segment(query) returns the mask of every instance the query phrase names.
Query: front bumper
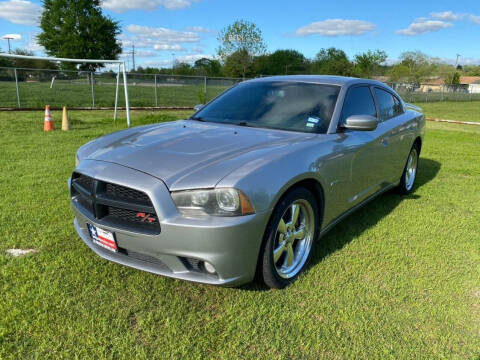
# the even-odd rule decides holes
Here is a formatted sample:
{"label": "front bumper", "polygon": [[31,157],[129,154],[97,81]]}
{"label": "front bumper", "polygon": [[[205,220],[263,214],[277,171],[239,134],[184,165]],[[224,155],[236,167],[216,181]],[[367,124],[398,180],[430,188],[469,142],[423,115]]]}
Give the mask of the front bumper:
{"label": "front bumper", "polygon": [[[246,216],[229,218],[225,217],[184,218],[177,210],[165,185],[160,180],[144,173],[112,163],[86,160],[82,162],[76,171],[95,178],[144,191],[150,197],[159,217],[161,232],[157,235],[141,234],[123,229],[106,226],[84,212],[72,202],[71,206],[75,216],[74,222],[76,230],[84,242],[97,254],[105,259],[141,270],[174,278],[210,284],[228,286],[236,286],[250,281],[254,278],[260,246],[269,216],[267,212]],[[92,242],[87,227],[87,223],[95,225],[114,233],[120,252],[115,253],[98,246]],[[191,266],[191,261],[207,261],[215,267],[217,273],[213,275]]]}

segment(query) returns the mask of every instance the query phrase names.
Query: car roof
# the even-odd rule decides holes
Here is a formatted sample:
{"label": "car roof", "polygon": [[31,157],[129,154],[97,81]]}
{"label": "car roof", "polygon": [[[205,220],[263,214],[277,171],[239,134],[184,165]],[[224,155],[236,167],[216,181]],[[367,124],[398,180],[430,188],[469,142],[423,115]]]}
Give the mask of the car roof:
{"label": "car roof", "polygon": [[254,82],[272,82],[276,81],[291,82],[303,82],[323,84],[327,84],[340,86],[351,85],[359,83],[365,84],[366,83],[385,87],[385,84],[378,81],[374,80],[359,78],[339,76],[323,75],[287,75],[283,76],[273,76],[258,78],[246,81],[247,83]]}

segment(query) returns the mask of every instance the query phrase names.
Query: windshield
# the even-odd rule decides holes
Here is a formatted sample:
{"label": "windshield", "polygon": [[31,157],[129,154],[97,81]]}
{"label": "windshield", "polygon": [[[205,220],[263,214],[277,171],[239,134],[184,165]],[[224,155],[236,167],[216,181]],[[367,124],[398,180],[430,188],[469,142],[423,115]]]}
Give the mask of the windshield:
{"label": "windshield", "polygon": [[227,91],[194,115],[191,119],[211,122],[236,124],[246,126],[319,133],[326,133],[328,129],[340,88],[339,86],[297,82],[267,81],[241,83]]}

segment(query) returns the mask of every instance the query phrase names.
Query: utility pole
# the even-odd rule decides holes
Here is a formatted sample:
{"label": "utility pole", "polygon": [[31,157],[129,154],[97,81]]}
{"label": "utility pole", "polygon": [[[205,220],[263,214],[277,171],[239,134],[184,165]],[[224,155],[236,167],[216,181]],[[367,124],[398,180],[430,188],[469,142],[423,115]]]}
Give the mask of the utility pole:
{"label": "utility pole", "polygon": [[172,55],[172,76],[174,73],[175,57],[175,53],[170,54]]}
{"label": "utility pole", "polygon": [[4,37],[2,38],[8,41],[8,50],[9,48],[8,52],[11,53],[11,47],[10,40],[14,40],[14,38],[12,37]]}
{"label": "utility pole", "polygon": [[455,69],[457,69],[458,64],[460,56],[462,56],[460,54],[456,54],[456,58]]}
{"label": "utility pole", "polygon": [[452,86],[453,84],[453,80],[454,82],[455,75],[457,71],[457,68],[460,56],[461,56],[460,54],[456,54],[456,60],[454,72],[452,76],[451,83],[450,85]]}
{"label": "utility pole", "polygon": [[133,67],[133,71],[134,73],[136,69],[135,64],[135,46],[136,45],[132,44],[132,61]]}

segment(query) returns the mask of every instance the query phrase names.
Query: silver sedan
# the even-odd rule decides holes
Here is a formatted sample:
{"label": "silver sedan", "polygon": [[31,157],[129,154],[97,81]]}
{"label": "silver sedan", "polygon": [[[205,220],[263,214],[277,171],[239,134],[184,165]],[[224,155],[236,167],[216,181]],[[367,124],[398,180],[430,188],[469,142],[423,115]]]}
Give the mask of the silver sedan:
{"label": "silver sedan", "polygon": [[425,119],[419,109],[404,102],[397,93],[383,83],[363,79],[323,76],[287,76],[257,79],[240,83],[201,108],[189,119],[128,129],[99,138],[81,147],[77,153],[77,166],[70,180],[70,189],[76,230],[85,243],[101,257],[125,265],[165,276],[211,284],[234,286],[251,281],[257,273],[269,288],[282,288],[294,281],[306,266],[316,241],[344,217],[371,199],[392,188],[406,195],[413,190],[425,128]]}

